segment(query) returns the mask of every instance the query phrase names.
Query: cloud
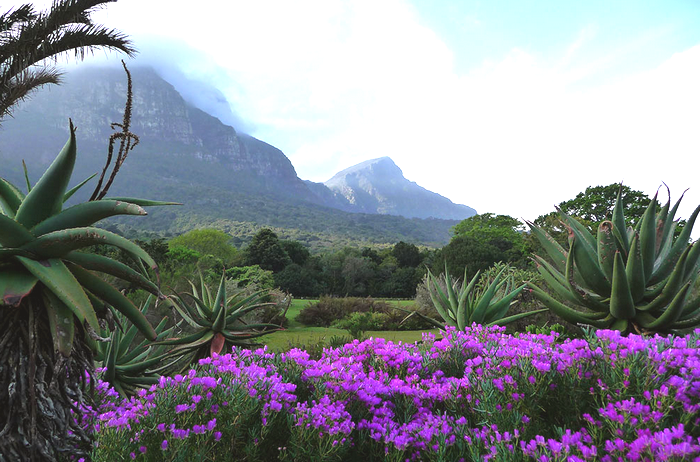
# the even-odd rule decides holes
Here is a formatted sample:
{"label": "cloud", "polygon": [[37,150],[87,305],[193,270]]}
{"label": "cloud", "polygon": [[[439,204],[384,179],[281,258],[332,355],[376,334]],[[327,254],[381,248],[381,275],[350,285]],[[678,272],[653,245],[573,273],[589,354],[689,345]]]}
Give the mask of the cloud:
{"label": "cloud", "polygon": [[[424,25],[411,4],[402,0],[367,1],[318,0],[234,2],[200,0],[194,9],[190,2],[119,0],[94,17],[131,35],[146,56],[155,36],[172,41],[172,54],[165,53],[188,78],[208,80],[224,93],[236,111],[252,123],[254,135],[284,150],[302,178],[323,182],[339,170],[368,159],[390,155],[411,181],[484,212],[502,213],[532,219],[553,209],[553,204],[566,200],[592,185],[604,185],[619,181],[652,195],[665,180],[675,197],[696,182],[700,96],[700,47],[688,48],[645,72],[610,74],[611,69],[619,70],[654,41],[673,32],[670,25],[651,30],[601,51],[592,44],[604,44],[609,32],[591,24],[575,35],[559,56],[546,56],[523,45],[501,56],[493,56],[466,73],[457,73],[454,66],[460,50],[450,49],[437,33]],[[687,218],[694,204],[700,203],[700,191],[689,190],[680,214]]]}

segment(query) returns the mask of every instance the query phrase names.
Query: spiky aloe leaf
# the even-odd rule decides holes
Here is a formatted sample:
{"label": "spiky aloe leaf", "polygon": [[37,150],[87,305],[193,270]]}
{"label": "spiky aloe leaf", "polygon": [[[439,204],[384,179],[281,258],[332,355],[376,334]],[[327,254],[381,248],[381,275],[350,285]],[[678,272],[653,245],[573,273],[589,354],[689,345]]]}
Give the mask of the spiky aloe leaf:
{"label": "spiky aloe leaf", "polygon": [[537,260],[537,269],[543,279],[547,284],[555,293],[566,301],[575,304],[580,304],[579,298],[575,297],[569,288],[564,286],[560,281],[552,272],[553,268],[548,268]]}
{"label": "spiky aloe leaf", "polygon": [[612,218],[613,228],[612,227],[613,233],[616,238],[623,253],[626,254],[629,250],[629,239],[626,230],[627,226],[625,221],[623,205],[621,196],[622,192],[622,185],[621,183],[613,210]]}
{"label": "spiky aloe leaf", "polygon": [[[523,284],[504,296],[502,299],[490,305],[485,315],[484,322],[488,324],[495,322],[504,317],[510,307],[514,302],[515,299],[528,284]],[[527,312],[528,315],[533,312]]]}
{"label": "spiky aloe leaf", "polygon": [[73,313],[81,323],[86,321],[97,333],[100,329],[94,309],[80,284],[60,259],[50,259],[38,261],[16,255],[17,260],[63,302]]}
{"label": "spiky aloe leaf", "polygon": [[613,275],[613,268],[615,260],[615,255],[617,251],[617,245],[615,237],[612,232],[613,224],[611,221],[604,221],[598,226],[597,237],[597,253],[599,265],[608,281],[612,281]]}
{"label": "spiky aloe leaf", "polygon": [[0,211],[9,217],[13,219],[21,203],[24,198],[24,194],[16,187],[5,179],[0,178]]}
{"label": "spiky aloe leaf", "polygon": [[39,236],[56,231],[72,228],[82,228],[90,226],[101,220],[112,216],[121,215],[147,215],[146,211],[141,207],[137,205],[124,202],[99,200],[79,204],[68,208],[55,215],[50,217],[33,227],[31,231],[35,236]]}
{"label": "spiky aloe leaf", "polygon": [[535,310],[528,312],[520,313],[506,317],[501,318],[494,321],[486,325],[489,326],[496,325],[503,326],[515,321],[543,312],[547,311],[547,308],[543,309]]}
{"label": "spiky aloe leaf", "polygon": [[578,244],[573,238],[570,243],[570,249],[566,264],[566,272],[565,276],[567,286],[572,297],[576,300],[574,303],[585,307],[594,311],[608,313],[609,311],[609,304],[603,303],[600,299],[595,297],[588,291],[584,290],[577,286],[574,269],[575,268],[574,261],[575,253],[574,249]]}
{"label": "spiky aloe leaf", "polygon": [[226,305],[227,300],[225,286],[225,271],[222,276],[213,307],[212,308],[213,319],[212,328],[215,332],[219,332],[226,327]]}
{"label": "spiky aloe leaf", "polygon": [[560,271],[563,272],[567,255],[567,251],[562,248],[560,244],[538,226],[532,222],[525,220],[534,235],[540,243],[554,263],[555,267]]}
{"label": "spiky aloe leaf", "polygon": [[64,204],[67,201],[79,190],[88,182],[98,174],[96,173],[95,173],[74,187],[72,188],[64,194],[63,200]]}
{"label": "spiky aloe leaf", "polygon": [[494,296],[499,287],[500,280],[505,268],[500,271],[481,296],[474,309],[472,316],[472,321],[480,324],[484,323],[484,321],[488,307],[490,306]]}
{"label": "spiky aloe leaf", "polygon": [[664,312],[653,322],[644,327],[651,329],[663,329],[670,328],[670,326],[678,320],[682,312],[687,295],[691,287],[691,283],[687,283],[675,296]]}
{"label": "spiky aloe leaf", "polygon": [[153,269],[157,268],[155,261],[140,247],[127,239],[108,231],[97,228],[87,227],[61,230],[49,233],[39,237],[27,244],[23,245],[20,249],[34,254],[39,258],[54,258],[63,257],[71,251],[99,244],[107,244],[120,248],[137,261],[144,261]]}
{"label": "spiky aloe leaf", "polygon": [[574,323],[579,323],[588,324],[600,328],[604,328],[609,326],[613,319],[606,319],[607,313],[586,313],[578,311],[567,306],[553,298],[541,289],[535,285],[529,284],[530,288],[532,289],[535,296],[538,299],[554,313],[569,322]]}
{"label": "spiky aloe leaf", "polygon": [[[428,269],[429,287],[429,293],[434,306],[447,325],[457,327],[456,320],[450,310],[448,297],[444,293],[432,273]],[[451,280],[447,284],[451,284]]]}
{"label": "spiky aloe leaf", "polygon": [[127,298],[111,285],[95,275],[79,266],[74,264],[70,264],[69,268],[77,280],[88,290],[94,295],[120,312],[128,319],[142,332],[144,336],[150,340],[155,340],[156,334],[154,330],[141,311]]}
{"label": "spiky aloe leaf", "polygon": [[664,286],[659,296],[647,304],[638,306],[637,309],[641,311],[647,311],[652,312],[663,308],[670,303],[684,284],[685,263],[691,248],[687,246],[677,263],[667,282]]}
{"label": "spiky aloe leaf", "polygon": [[160,291],[154,283],[135,270],[120,262],[104,256],[95,254],[74,251],[65,255],[62,259],[76,264],[88,270],[96,271],[111,275],[121,279],[132,283],[156,296],[160,296]]}
{"label": "spiky aloe leaf", "polygon": [[49,217],[60,212],[63,204],[63,197],[66,191],[73,169],[76,157],[76,149],[75,130],[70,120],[70,133],[69,140],[56,158],[32,189],[26,196],[20,205],[16,213],[15,219],[25,227],[30,228]]}
{"label": "spiky aloe leaf", "polygon": [[656,226],[655,226],[657,194],[651,201],[644,214],[641,221],[639,236],[640,248],[643,264],[645,277],[647,281],[651,278],[654,270],[654,265],[656,253]]}
{"label": "spiky aloe leaf", "polygon": [[115,201],[126,202],[137,205],[142,207],[153,206],[178,205],[184,205],[181,203],[176,202],[156,201],[137,198],[125,197],[114,197],[110,198],[105,198],[101,200],[110,200]]}
{"label": "spiky aloe leaf", "polygon": [[635,234],[631,243],[625,271],[631,295],[635,304],[639,303],[644,298],[646,285],[646,280],[639,239],[639,235]]}
{"label": "spiky aloe leaf", "polygon": [[659,261],[651,278],[648,279],[648,284],[651,285],[655,284],[664,279],[670,274],[683,252],[687,246],[691,236],[692,229],[699,213],[700,213],[700,206],[698,206],[687,221],[680,234],[673,245],[667,256],[663,261]]}
{"label": "spiky aloe leaf", "polygon": [[613,271],[612,289],[610,297],[610,313],[618,320],[627,320],[632,319],[635,315],[635,306],[628,282],[627,276],[625,272],[625,265],[622,259],[621,253],[618,251],[615,255]]}
{"label": "spiky aloe leaf", "polygon": [[34,236],[22,225],[11,218],[5,215],[0,214],[0,246],[9,248],[12,247],[18,247],[34,240]]}
{"label": "spiky aloe leaf", "polygon": [[71,354],[75,332],[74,314],[52,291],[41,291],[45,298],[45,304],[49,323],[49,327],[52,334],[55,349],[65,357],[69,357]]}
{"label": "spiky aloe leaf", "polygon": [[[611,285],[598,263],[597,253],[595,248],[591,246],[589,242],[581,231],[576,228],[570,228],[572,237],[570,252],[573,253],[575,263],[578,270],[578,273],[585,282],[587,286],[597,293],[603,296],[610,296]],[[588,237],[592,238],[589,232]]]}
{"label": "spiky aloe leaf", "polygon": [[9,268],[0,271],[0,305],[15,307],[19,306],[21,302],[34,288],[39,280],[32,274],[18,269],[20,268]]}

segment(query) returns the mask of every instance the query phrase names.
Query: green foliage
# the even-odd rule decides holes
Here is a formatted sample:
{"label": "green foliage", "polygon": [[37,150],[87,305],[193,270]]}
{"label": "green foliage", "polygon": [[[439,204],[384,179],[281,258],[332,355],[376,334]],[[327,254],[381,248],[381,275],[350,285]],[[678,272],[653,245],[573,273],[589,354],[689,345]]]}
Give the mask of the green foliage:
{"label": "green foliage", "polygon": [[286,253],[289,257],[292,263],[302,266],[307,262],[310,257],[310,251],[300,242],[292,240],[280,240],[279,242],[282,247]]}
{"label": "green foliage", "polygon": [[[116,317],[120,327],[112,331],[108,342],[96,342],[94,359],[102,364],[104,368],[102,379],[107,382],[124,397],[133,396],[140,389],[147,388],[158,382],[160,376],[175,370],[174,366],[176,361],[167,360],[169,348],[164,346],[154,346],[146,340],[140,340],[137,344],[137,330],[133,325],[124,331],[122,329],[126,322],[126,318],[120,315]],[[165,317],[155,329],[157,336],[155,340],[160,341],[172,335],[176,326],[166,329],[169,318]],[[150,296],[141,308],[141,312],[146,315],[152,299]],[[110,333],[103,331],[103,335]]]}
{"label": "green foliage", "polygon": [[[446,266],[444,276],[444,284],[440,283],[437,278],[428,272],[430,296],[434,306],[444,322],[428,318],[419,312],[414,313],[419,317],[424,318],[436,327],[453,326],[460,330],[464,329],[474,323],[486,325],[503,325],[537,313],[544,310],[528,312],[505,317],[510,307],[525,286],[524,284],[514,288],[513,277],[502,270],[493,278],[488,278],[486,283],[482,283],[482,287],[478,289],[479,273],[474,276],[468,284],[457,282],[451,276]],[[465,269],[465,283],[467,281]]]}
{"label": "green foliage", "polygon": [[254,235],[250,243],[246,249],[246,263],[249,265],[258,265],[263,269],[275,272],[281,271],[284,267],[291,263],[292,261],[282,245],[281,245],[277,235],[270,228],[264,228]]}
{"label": "green foliage", "polygon": [[410,244],[400,241],[392,247],[392,255],[395,257],[397,262],[400,267],[416,267],[420,265],[422,259],[418,247],[413,244]]}
{"label": "green foliage", "polygon": [[237,261],[239,252],[231,243],[231,236],[220,230],[204,228],[206,229],[195,229],[169,240],[168,245],[171,249],[179,247],[183,247],[191,250],[200,255],[212,255],[222,260],[226,266]]}
{"label": "green foliage", "polygon": [[555,332],[561,336],[565,335],[566,329],[562,324],[556,323],[549,326],[541,326],[532,324],[527,326],[525,330],[526,333],[538,335],[548,335],[553,332]]}
{"label": "green foliage", "polygon": [[[137,198],[128,201],[108,200],[92,201],[64,209],[63,204],[76,157],[75,131],[71,123],[70,138],[51,166],[26,195],[4,179],[0,179],[0,203],[2,210],[0,217],[0,297],[2,310],[19,308],[24,298],[34,292],[40,295],[44,303],[56,349],[65,356],[70,356],[76,325],[86,325],[95,332],[100,332],[97,316],[105,316],[109,306],[125,315],[148,338],[153,339],[157,335],[136,306],[113,287],[95,275],[92,271],[102,272],[136,285],[160,297],[160,290],[150,280],[143,263],[156,270],[156,263],[145,251],[130,241],[107,231],[92,227],[94,223],[107,217],[120,214],[145,215],[145,210],[137,204],[146,202]],[[111,245],[124,251],[136,262],[141,271],[136,271],[110,258],[76,252],[99,243]]]}
{"label": "green foliage", "polygon": [[453,228],[454,235],[449,244],[441,249],[431,265],[433,271],[440,271],[446,265],[451,272],[460,272],[467,267],[467,278],[471,279],[478,271],[484,271],[497,262],[507,262],[513,265],[526,266],[528,250],[521,223],[512,217],[501,215],[496,216],[490,213],[473,216],[461,222]]}
{"label": "green foliage", "polygon": [[382,330],[386,322],[387,315],[379,312],[354,312],[344,318],[333,323],[333,327],[347,330],[350,335],[353,339],[361,340],[364,338],[365,332],[375,330]]}
{"label": "green foliage", "polygon": [[559,209],[569,215],[591,223],[599,223],[611,217],[610,213],[615,205],[618,196],[620,194],[627,226],[634,226],[642,217],[651,200],[643,191],[634,190],[627,186],[615,183],[605,186],[587,187],[585,191],[578,194],[575,198],[559,203]]}
{"label": "green foliage", "polygon": [[343,319],[354,313],[361,313],[376,312],[387,313],[394,310],[388,303],[371,298],[349,297],[342,298],[326,296],[322,296],[318,302],[309,304],[301,311],[297,317],[297,321],[309,326],[329,327],[335,322]]}
{"label": "green foliage", "polygon": [[253,266],[234,267],[226,269],[226,278],[236,281],[237,287],[246,287],[253,284],[261,289],[271,289],[275,287],[275,280],[272,272],[263,269],[258,265],[251,265]]}
{"label": "green foliage", "polygon": [[[588,187],[574,198],[558,204],[558,209],[575,218],[582,224],[596,233],[598,225],[603,221],[610,218],[620,187],[626,225],[634,227],[639,221],[650,202],[651,198],[641,191],[634,190],[627,186],[616,183],[605,186]],[[537,226],[544,230],[562,246],[568,247],[568,232],[566,226],[561,222],[559,212],[554,211],[548,214],[538,217],[534,222]],[[528,240],[537,253],[542,251],[537,240],[533,238]],[[678,232],[684,224],[679,221]],[[656,206],[660,208],[658,201]]]}
{"label": "green foliage", "polygon": [[675,215],[681,199],[671,208],[670,198],[662,208],[657,207],[656,197],[650,202],[635,228],[627,227],[621,195],[619,194],[610,220],[602,221],[595,237],[579,221],[560,211],[562,220],[568,228],[570,239],[568,252],[535,223],[529,223],[533,232],[550,258],[550,262],[539,256],[535,257],[538,269],[548,286],[565,302],[578,308],[574,309],[533,285],[534,294],[552,311],[567,321],[623,331],[655,332],[694,327],[700,323],[700,297],[690,298],[691,289],[698,277],[698,265],[700,261],[700,244],[688,244],[692,227],[700,210],[700,206],[695,210],[680,235],[674,239]]}
{"label": "green foliage", "polygon": [[204,282],[204,278],[200,276],[200,290],[191,282],[192,292],[184,294],[192,303],[187,303],[185,297],[178,294],[173,297],[174,307],[186,323],[192,327],[193,333],[179,338],[170,338],[157,342],[158,345],[170,345],[175,346],[169,355],[182,357],[193,363],[199,360],[224,351],[228,352],[234,346],[253,346],[252,340],[279,329],[278,325],[266,323],[246,324],[241,321],[244,316],[254,310],[259,309],[270,303],[264,301],[268,291],[262,290],[247,296],[240,292],[228,297],[226,293],[226,275],[223,273],[215,296]]}
{"label": "green foliage", "polygon": [[[472,245],[476,245],[485,248],[487,252],[495,253],[496,260],[490,262],[491,264],[500,261],[510,262],[516,264],[523,261],[528,251],[528,247],[525,239],[524,226],[518,219],[505,215],[495,215],[491,213],[486,213],[473,216],[462,221],[453,228],[453,234],[455,238],[468,238]],[[473,267],[466,260],[461,266]],[[487,269],[480,266],[476,270]]]}
{"label": "green foliage", "polygon": [[292,263],[279,272],[274,274],[274,284],[284,291],[299,297],[315,297],[323,292],[323,285],[319,280],[320,274],[316,271],[305,266],[301,266],[295,263]]}

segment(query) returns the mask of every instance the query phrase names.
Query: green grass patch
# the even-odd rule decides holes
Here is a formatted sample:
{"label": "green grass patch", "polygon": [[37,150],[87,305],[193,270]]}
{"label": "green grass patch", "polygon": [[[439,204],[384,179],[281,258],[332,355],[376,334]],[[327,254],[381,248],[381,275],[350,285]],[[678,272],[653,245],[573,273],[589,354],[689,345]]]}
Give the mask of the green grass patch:
{"label": "green grass patch", "polygon": [[[284,351],[292,347],[307,347],[321,342],[327,344],[332,337],[349,337],[348,331],[342,329],[307,326],[297,321],[296,317],[308,304],[318,302],[318,300],[304,299],[294,299],[287,312],[288,325],[285,330],[266,335],[260,339],[271,351]],[[421,340],[423,331],[367,331],[364,337],[382,338],[395,343],[411,343]],[[382,301],[405,308],[414,304],[414,300],[402,300],[382,299]],[[430,331],[437,334],[438,330],[434,329]]]}

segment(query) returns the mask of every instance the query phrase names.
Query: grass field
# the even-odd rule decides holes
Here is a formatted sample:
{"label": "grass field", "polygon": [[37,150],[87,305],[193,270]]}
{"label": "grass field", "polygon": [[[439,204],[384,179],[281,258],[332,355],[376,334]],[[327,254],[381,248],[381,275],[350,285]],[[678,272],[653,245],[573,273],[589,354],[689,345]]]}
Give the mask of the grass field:
{"label": "grass field", "polygon": [[[286,330],[277,332],[264,336],[261,340],[271,351],[280,351],[287,350],[292,346],[303,348],[321,342],[327,343],[334,336],[342,336],[349,337],[348,332],[341,329],[306,326],[295,320],[299,313],[310,303],[315,303],[319,300],[300,300],[294,299],[287,312],[288,325]],[[367,331],[366,337],[382,338],[394,342],[410,343],[420,340],[424,331]],[[384,300],[388,302],[404,308],[413,305],[413,300]],[[432,330],[434,334],[438,330]]]}

